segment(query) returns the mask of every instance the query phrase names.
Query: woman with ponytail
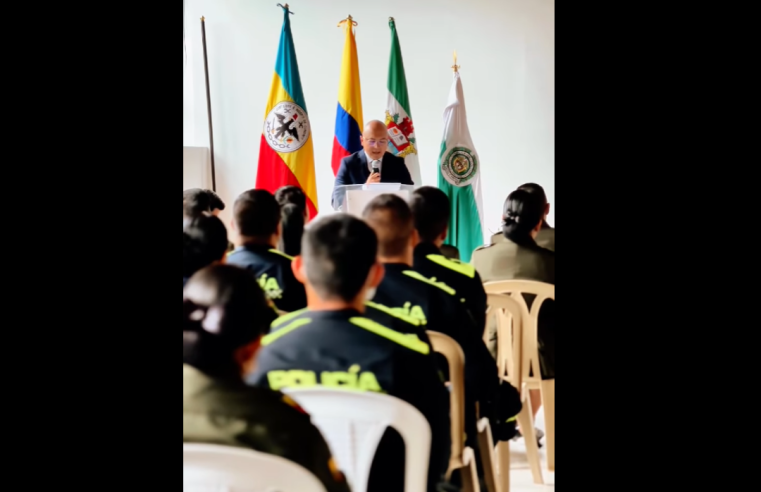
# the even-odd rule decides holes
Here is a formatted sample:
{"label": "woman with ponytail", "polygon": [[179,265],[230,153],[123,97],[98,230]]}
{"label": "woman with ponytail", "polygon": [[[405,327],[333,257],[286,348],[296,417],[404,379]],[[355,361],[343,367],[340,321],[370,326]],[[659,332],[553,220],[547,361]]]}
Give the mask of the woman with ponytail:
{"label": "woman with ponytail", "polygon": [[227,230],[220,219],[210,214],[202,214],[184,220],[183,233],[184,244],[183,257],[183,286],[187,281],[187,279],[200,269],[211,264],[223,261],[228,247]]}
{"label": "woman with ponytail", "polygon": [[278,250],[290,256],[298,256],[300,253],[302,235],[305,224],[308,218],[308,214],[306,206],[306,196],[299,187],[290,185],[279,188],[274,195],[281,208],[281,213],[282,233],[278,245]]}
{"label": "woman with ponytail", "polygon": [[209,443],[246,448],[280,456],[303,466],[321,480],[329,492],[348,492],[344,476],[336,468],[327,445],[307,414],[291,400],[279,392],[264,388],[247,386],[242,379],[254,368],[262,336],[266,334],[276,314],[251,272],[231,265],[210,265],[196,272],[185,285],[183,297],[183,442]]}
{"label": "woman with ponytail", "polygon": [[[555,253],[538,245],[535,240],[544,223],[546,200],[539,194],[522,189],[518,189],[509,194],[504,204],[502,230],[504,240],[477,248],[473,253],[472,262],[484,282],[518,279],[539,281],[555,285]],[[554,325],[554,300],[546,300],[540,310],[538,322],[538,333],[541,374],[543,379],[554,379],[555,330]],[[496,326],[492,317],[487,329],[489,336],[489,348],[493,355],[496,353]],[[532,407],[535,416],[541,402],[540,391],[531,390]],[[530,308],[535,296],[525,294],[524,298]]]}

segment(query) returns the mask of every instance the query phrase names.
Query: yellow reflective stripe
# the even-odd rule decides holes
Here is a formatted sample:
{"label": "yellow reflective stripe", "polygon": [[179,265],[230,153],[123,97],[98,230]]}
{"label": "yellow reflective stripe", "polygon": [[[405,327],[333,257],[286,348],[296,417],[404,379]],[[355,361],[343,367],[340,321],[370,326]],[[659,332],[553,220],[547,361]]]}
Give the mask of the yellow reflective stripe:
{"label": "yellow reflective stripe", "polygon": [[514,416],[510,418],[505,421],[506,423],[509,422],[516,421],[517,417],[518,416]]}
{"label": "yellow reflective stripe", "polygon": [[300,327],[310,323],[312,319],[306,318],[302,318],[292,322],[292,323],[275,332],[269,334],[263,337],[262,340],[261,345],[264,346],[271,344],[279,338],[291,332]]}
{"label": "yellow reflective stripe", "polygon": [[305,308],[283,315],[276,319],[271,323],[270,328],[274,328],[283,324],[284,323],[305,312],[309,308]]}
{"label": "yellow reflective stripe", "polygon": [[428,259],[446,268],[450,269],[467,276],[471,278],[475,278],[475,269],[470,265],[455,261],[447,258],[441,255],[435,255],[427,255]]}
{"label": "yellow reflective stripe", "polygon": [[413,270],[408,270],[401,272],[408,276],[427,283],[436,287],[437,287],[451,295],[453,295],[457,292],[455,290],[444,283],[439,281],[436,281],[435,277],[430,279],[427,278],[418,272]]}
{"label": "yellow reflective stripe", "polygon": [[383,326],[367,318],[357,317],[353,317],[348,321],[360,327],[378,335],[391,340],[405,347],[425,355],[429,353],[430,349],[428,345],[417,338],[414,334],[410,335],[404,334]]}
{"label": "yellow reflective stripe", "polygon": [[282,256],[290,260],[291,260],[295,259],[293,257],[282,252],[276,249],[269,249],[269,252],[277,254]]}
{"label": "yellow reflective stripe", "polygon": [[366,305],[384,312],[392,316],[400,319],[415,326],[419,326],[426,323],[422,322],[419,319],[396,312],[391,308],[387,306],[371,302],[372,301],[366,301],[365,304]]}

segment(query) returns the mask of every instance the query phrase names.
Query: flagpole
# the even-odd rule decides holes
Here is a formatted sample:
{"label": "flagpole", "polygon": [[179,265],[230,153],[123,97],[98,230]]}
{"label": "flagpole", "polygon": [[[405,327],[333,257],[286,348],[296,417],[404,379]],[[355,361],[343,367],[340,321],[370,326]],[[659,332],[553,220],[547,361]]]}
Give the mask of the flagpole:
{"label": "flagpole", "polygon": [[214,150],[213,135],[212,114],[210,96],[209,76],[208,69],[207,51],[205,25],[205,17],[201,16],[201,21],[203,48],[204,64],[205,75],[207,109],[209,132],[210,151],[211,161],[212,191],[216,192],[215,167]]}

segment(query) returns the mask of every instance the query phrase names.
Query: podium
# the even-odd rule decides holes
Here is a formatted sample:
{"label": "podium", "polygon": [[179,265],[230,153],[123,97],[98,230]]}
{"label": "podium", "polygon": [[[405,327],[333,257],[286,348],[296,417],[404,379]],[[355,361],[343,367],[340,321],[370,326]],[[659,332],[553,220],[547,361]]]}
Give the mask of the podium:
{"label": "podium", "polygon": [[399,183],[373,183],[371,184],[365,184],[343,185],[336,188],[339,203],[334,204],[334,210],[338,212],[342,212],[350,214],[360,218],[365,207],[372,199],[381,194],[394,194],[407,201],[411,193],[416,187],[413,185],[406,185]]}

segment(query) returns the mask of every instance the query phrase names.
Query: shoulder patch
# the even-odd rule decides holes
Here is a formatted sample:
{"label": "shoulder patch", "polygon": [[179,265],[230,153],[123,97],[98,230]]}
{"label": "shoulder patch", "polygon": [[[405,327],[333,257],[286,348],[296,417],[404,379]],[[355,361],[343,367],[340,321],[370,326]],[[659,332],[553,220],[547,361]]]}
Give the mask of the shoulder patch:
{"label": "shoulder patch", "polygon": [[447,285],[443,282],[437,281],[435,277],[429,279],[418,272],[413,270],[406,270],[402,272],[403,274],[421,281],[438,288],[451,295],[455,295],[456,291],[452,288]]}
{"label": "shoulder patch", "polygon": [[458,261],[449,259],[441,255],[432,254],[426,256],[427,259],[444,267],[457,272],[468,277],[473,278],[475,277],[475,269],[471,265],[462,263]]}
{"label": "shoulder patch", "polygon": [[311,323],[311,318],[302,318],[296,320],[284,327],[263,337],[261,341],[261,346],[266,346],[272,343],[283,336],[307,324]]}
{"label": "shoulder patch", "polygon": [[395,310],[387,306],[375,303],[371,301],[366,301],[364,305],[374,308],[392,316],[415,326],[419,326],[425,323],[418,319],[398,312]]}
{"label": "shoulder patch", "polygon": [[386,338],[396,343],[412,350],[426,355],[430,352],[430,348],[426,343],[422,341],[414,334],[405,334],[395,331],[365,317],[353,317],[348,320],[353,324],[382,337]]}
{"label": "shoulder patch", "polygon": [[291,261],[294,259],[293,257],[282,252],[276,249],[269,249],[269,252],[272,253],[277,254],[286,258]]}

